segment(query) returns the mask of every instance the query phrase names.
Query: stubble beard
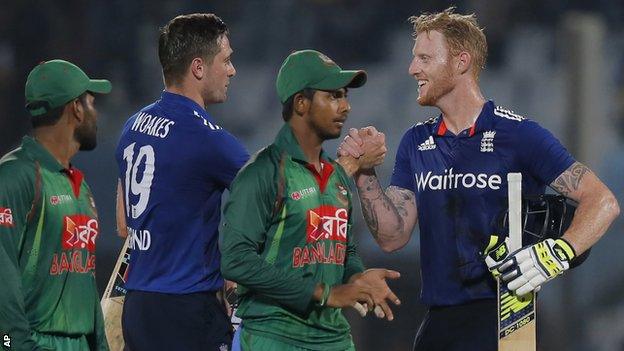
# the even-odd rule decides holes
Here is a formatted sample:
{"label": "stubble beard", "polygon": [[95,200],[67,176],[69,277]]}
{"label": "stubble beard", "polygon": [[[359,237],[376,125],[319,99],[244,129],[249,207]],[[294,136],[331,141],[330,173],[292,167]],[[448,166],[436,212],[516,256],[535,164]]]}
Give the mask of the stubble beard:
{"label": "stubble beard", "polygon": [[94,149],[97,145],[97,128],[95,124],[90,124],[86,125],[82,125],[74,131],[74,139],[80,144],[79,151],[90,151]]}
{"label": "stubble beard", "polygon": [[417,102],[422,106],[435,106],[439,99],[450,92],[453,88],[452,79],[452,71],[449,63],[445,67],[442,72],[440,78],[433,82],[431,87],[426,95],[418,97]]}

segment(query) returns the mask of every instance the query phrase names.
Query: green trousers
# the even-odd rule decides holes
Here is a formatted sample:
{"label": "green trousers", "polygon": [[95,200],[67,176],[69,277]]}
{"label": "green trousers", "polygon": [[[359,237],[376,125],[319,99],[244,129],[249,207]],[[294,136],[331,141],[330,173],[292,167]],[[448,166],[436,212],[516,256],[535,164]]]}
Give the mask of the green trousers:
{"label": "green trousers", "polygon": [[[277,350],[282,351],[312,351],[315,350],[285,343],[279,340],[274,339],[249,333],[243,327],[240,332],[240,341],[241,351],[273,351]],[[355,351],[355,347],[352,341],[351,345],[343,351]]]}
{"label": "green trousers", "polygon": [[45,334],[34,332],[33,331],[32,336],[39,347],[44,350],[67,351],[90,351],[89,345],[87,339],[84,335],[79,337],[68,337],[56,335]]}

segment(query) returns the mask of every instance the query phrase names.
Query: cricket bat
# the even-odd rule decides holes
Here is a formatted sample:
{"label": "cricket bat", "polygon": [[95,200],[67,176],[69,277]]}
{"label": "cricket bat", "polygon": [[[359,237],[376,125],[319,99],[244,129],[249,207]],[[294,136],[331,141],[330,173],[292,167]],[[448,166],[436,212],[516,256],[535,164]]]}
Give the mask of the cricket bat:
{"label": "cricket bat", "polygon": [[[506,284],[498,279],[498,351],[536,351],[536,297],[534,292],[520,297],[514,295],[512,291],[508,290]],[[521,215],[522,199],[522,173],[509,173],[507,177],[508,183],[508,192],[509,212],[508,216],[509,232],[508,252],[514,252],[522,247],[522,219]]]}
{"label": "cricket bat", "polygon": [[128,270],[130,255],[129,240],[131,240],[130,235],[125,241],[102,298],[101,304],[104,320],[105,331],[109,345],[111,351],[122,351],[124,347],[124,343],[121,322],[123,306],[126,293],[125,284]]}

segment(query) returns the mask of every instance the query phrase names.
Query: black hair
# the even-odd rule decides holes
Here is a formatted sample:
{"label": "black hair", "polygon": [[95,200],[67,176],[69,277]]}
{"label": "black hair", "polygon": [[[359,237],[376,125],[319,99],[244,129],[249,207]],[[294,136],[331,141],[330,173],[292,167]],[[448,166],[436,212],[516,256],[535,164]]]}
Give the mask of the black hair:
{"label": "black hair", "polygon": [[294,111],[294,97],[298,94],[302,94],[306,99],[312,100],[316,91],[316,90],[309,88],[304,88],[304,89],[294,94],[287,99],[282,105],[282,117],[285,122],[289,121]]}
{"label": "black hair", "polygon": [[[41,127],[48,126],[53,126],[58,122],[62,115],[65,107],[67,103],[55,108],[49,109],[49,103],[46,101],[35,101],[27,104],[27,109],[31,110],[36,109],[41,107],[45,107],[47,111],[44,114],[36,116],[31,116],[31,124],[34,129]],[[86,98],[89,92],[85,92],[76,98],[86,107]],[[74,100],[73,98],[70,102]]]}

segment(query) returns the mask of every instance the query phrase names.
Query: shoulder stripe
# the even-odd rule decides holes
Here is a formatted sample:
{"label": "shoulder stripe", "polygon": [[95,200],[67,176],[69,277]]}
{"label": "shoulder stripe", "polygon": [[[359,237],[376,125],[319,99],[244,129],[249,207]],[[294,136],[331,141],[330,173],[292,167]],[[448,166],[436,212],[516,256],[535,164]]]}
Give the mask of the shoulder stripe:
{"label": "shoulder stripe", "polygon": [[522,116],[517,114],[510,110],[497,106],[494,110],[494,114],[497,116],[517,121],[522,121],[526,118]]}
{"label": "shoulder stripe", "polygon": [[210,122],[207,120],[196,111],[193,111],[195,117],[201,119],[204,125],[209,127],[212,130],[219,130],[223,128],[219,126]]}
{"label": "shoulder stripe", "polygon": [[434,124],[438,121],[439,117],[440,116],[435,116],[437,117],[432,117],[428,119],[425,121],[416,123],[414,126],[418,126],[426,124]]}

